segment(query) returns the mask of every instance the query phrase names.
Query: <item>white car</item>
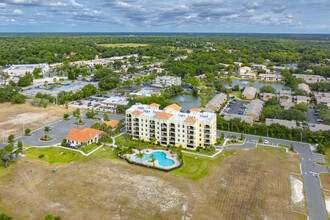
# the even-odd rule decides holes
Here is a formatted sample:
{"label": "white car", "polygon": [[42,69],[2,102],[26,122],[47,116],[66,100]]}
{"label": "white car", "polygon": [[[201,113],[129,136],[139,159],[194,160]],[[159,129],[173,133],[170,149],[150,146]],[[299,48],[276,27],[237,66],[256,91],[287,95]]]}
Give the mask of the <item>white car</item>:
{"label": "white car", "polygon": [[269,144],[269,142],[270,141],[266,140],[265,139],[264,144]]}

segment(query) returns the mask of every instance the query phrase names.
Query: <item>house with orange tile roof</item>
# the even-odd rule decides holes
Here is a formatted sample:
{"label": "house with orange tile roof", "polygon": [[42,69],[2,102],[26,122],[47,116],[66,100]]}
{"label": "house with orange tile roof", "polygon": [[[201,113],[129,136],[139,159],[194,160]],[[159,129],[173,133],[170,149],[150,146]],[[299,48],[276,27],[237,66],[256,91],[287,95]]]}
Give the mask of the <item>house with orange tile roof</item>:
{"label": "house with orange tile roof", "polygon": [[197,108],[190,109],[190,113],[186,113],[180,112],[181,108],[178,104],[172,104],[166,107],[162,110],[159,109],[159,104],[153,103],[149,105],[141,104],[136,104],[126,110],[126,123],[127,133],[131,134],[134,139],[142,139],[146,141],[149,141],[155,138],[164,146],[170,145],[181,146],[184,148],[195,150],[198,146],[203,147],[214,145],[216,141],[216,114],[208,112],[201,112],[201,110]]}
{"label": "house with orange tile roof", "polygon": [[108,121],[104,121],[101,123],[106,124],[107,128],[109,126],[111,126],[111,128],[115,128],[119,123],[119,121],[117,120],[112,120]]}
{"label": "house with orange tile roof", "polygon": [[101,134],[103,133],[103,131],[95,129],[89,128],[80,129],[72,128],[69,133],[65,138],[67,145],[69,145],[71,147],[77,148],[83,144],[88,144],[97,143]]}

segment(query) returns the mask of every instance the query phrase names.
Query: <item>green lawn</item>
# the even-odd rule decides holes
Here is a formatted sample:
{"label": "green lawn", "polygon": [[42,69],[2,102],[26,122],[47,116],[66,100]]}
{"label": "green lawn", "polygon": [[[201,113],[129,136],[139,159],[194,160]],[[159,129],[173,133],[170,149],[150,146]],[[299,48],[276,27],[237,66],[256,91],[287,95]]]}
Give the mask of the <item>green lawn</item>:
{"label": "green lawn", "polygon": [[79,148],[79,150],[83,151],[84,153],[88,153],[92,151],[98,147],[100,146],[95,143],[93,144],[92,144],[85,146]]}
{"label": "green lawn", "polygon": [[183,153],[183,166],[180,168],[170,173],[172,173],[176,175],[178,175],[194,180],[198,180],[208,174],[209,170],[210,167],[219,163],[226,157],[231,156],[236,152],[238,151],[235,150],[230,150],[226,151],[223,151],[221,155],[216,158],[206,158],[202,156],[198,156],[190,154]]}
{"label": "green lawn", "polygon": [[235,91],[237,92],[233,92],[228,95],[232,96],[236,96],[234,97],[241,99],[242,93],[242,91]]}
{"label": "green lawn", "polygon": [[289,149],[290,152],[295,153],[296,153],[294,150],[292,151],[289,146],[284,145],[280,144],[277,146],[282,147],[284,147]]}
{"label": "green lawn", "polygon": [[213,97],[204,93],[199,93],[200,98],[201,96],[202,102],[201,107],[205,107],[205,106],[212,98]]}
{"label": "green lawn", "polygon": [[7,164],[7,168],[4,167],[4,163],[2,162],[0,162],[0,178],[8,174],[11,170],[12,166],[12,165],[16,162],[12,161]]}
{"label": "green lawn", "polygon": [[[96,158],[103,158],[113,160],[113,159],[117,159],[115,152],[114,152],[112,147],[106,146],[104,146],[92,154],[88,156],[83,156],[80,152],[74,151],[67,149],[53,147],[45,148],[30,148],[23,152],[28,158],[41,160],[47,162],[51,164],[56,163],[69,163],[75,161],[84,161]],[[45,156],[42,158],[38,158],[40,157],[38,156],[43,154]],[[1,175],[1,171],[2,171],[0,166],[0,177]]]}
{"label": "green lawn", "polygon": [[326,154],[324,155],[325,163],[326,166],[330,166],[330,149],[328,148],[326,148]]}
{"label": "green lawn", "polygon": [[121,136],[120,136],[115,139],[116,143],[116,145],[120,146],[131,147],[138,149],[151,148],[155,148],[155,146],[154,146],[148,142],[145,142],[143,143],[137,140],[133,140],[127,139],[126,141],[122,134]]}
{"label": "green lawn", "polygon": [[[82,161],[87,159],[87,157],[83,156],[81,153],[74,151],[61,148],[51,147],[47,147],[49,148],[30,148],[23,152],[28,157],[34,159],[38,159],[44,161],[45,161],[51,164],[56,163],[69,163],[73,161],[78,161],[76,160]],[[38,158],[40,157],[38,156],[43,154],[45,156],[42,158]]]}

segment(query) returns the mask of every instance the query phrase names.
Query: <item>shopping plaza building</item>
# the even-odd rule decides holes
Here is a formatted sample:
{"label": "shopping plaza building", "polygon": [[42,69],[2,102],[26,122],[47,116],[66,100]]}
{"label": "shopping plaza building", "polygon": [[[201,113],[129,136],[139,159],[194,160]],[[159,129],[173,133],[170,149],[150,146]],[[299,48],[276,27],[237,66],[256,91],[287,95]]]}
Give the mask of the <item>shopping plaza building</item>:
{"label": "shopping plaza building", "polygon": [[154,103],[149,105],[141,104],[136,104],[134,105],[126,111],[126,118],[127,132],[131,134],[133,139],[141,139],[149,141],[155,138],[162,145],[170,145],[181,146],[185,148],[194,149],[199,146],[203,147],[216,144],[216,114],[207,112],[203,112],[199,109],[195,108],[190,109],[190,113],[184,113],[180,112],[181,107],[176,104],[169,105],[162,110],[159,109],[159,104]]}

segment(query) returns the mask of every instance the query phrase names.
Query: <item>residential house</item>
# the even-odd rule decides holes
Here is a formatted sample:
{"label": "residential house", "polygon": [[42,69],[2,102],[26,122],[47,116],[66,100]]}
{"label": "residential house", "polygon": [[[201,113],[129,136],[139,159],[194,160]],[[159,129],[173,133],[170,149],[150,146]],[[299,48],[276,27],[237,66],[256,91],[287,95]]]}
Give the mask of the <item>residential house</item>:
{"label": "residential house", "polygon": [[257,78],[255,73],[240,73],[239,76],[239,78],[244,79],[256,79]]}
{"label": "residential house", "polygon": [[216,140],[216,114],[212,113],[195,111],[194,109],[189,113],[184,113],[180,112],[181,107],[176,104],[170,105],[161,110],[156,106],[152,106],[143,104],[136,104],[126,110],[126,122],[127,132],[135,139],[141,139],[149,141],[154,138],[161,143],[160,144],[165,146],[169,145],[181,146],[184,148],[195,149],[199,146],[203,147],[215,144]]}
{"label": "residential house", "polygon": [[276,71],[280,72],[284,70],[285,68],[286,70],[286,67],[278,66],[273,66],[273,69]]}
{"label": "residential house", "polygon": [[318,75],[314,75],[298,74],[293,74],[293,76],[297,77],[295,78],[299,78],[303,79],[308,83],[313,83],[322,82],[326,81],[325,77]]}
{"label": "residential house", "polygon": [[96,129],[89,128],[85,128],[81,130],[79,129],[74,128],[70,130],[69,134],[65,137],[66,143],[72,147],[77,148],[83,144],[88,144],[97,143],[101,134],[104,132]]}
{"label": "residential house", "polygon": [[243,66],[245,67],[241,67],[238,69],[238,73],[241,75],[242,74],[251,73],[251,68],[247,66]]}
{"label": "residential house", "polygon": [[297,124],[296,122],[292,120],[292,121],[287,120],[275,119],[267,118],[265,122],[266,126],[270,126],[271,124],[275,124],[277,123],[286,127],[290,129],[297,128]]}
{"label": "residential house", "polygon": [[181,85],[181,77],[171,76],[157,76],[156,78],[156,82],[154,82],[158,85],[161,85],[163,87],[164,84],[165,86],[166,87],[170,87],[174,85]]}
{"label": "residential house", "polygon": [[298,104],[301,103],[306,103],[306,104],[310,103],[311,99],[310,97],[304,96],[294,96],[294,102]]}
{"label": "residential house", "polygon": [[207,80],[207,76],[204,74],[200,74],[202,75],[194,76],[201,81],[206,81]]}
{"label": "residential house", "polygon": [[261,100],[266,101],[267,101],[272,98],[276,98],[277,96],[275,94],[269,93],[260,93],[259,96]]}
{"label": "residential house", "polygon": [[243,63],[239,62],[234,62],[234,65],[239,65],[237,66],[241,67]]}
{"label": "residential house", "polygon": [[259,74],[258,77],[260,80],[271,81],[275,82],[279,81],[280,82],[284,81],[284,77],[282,75],[278,74]]}
{"label": "residential house", "polygon": [[252,126],[254,121],[252,116],[241,115],[235,114],[226,114],[224,117],[224,119],[228,121],[232,120],[236,118],[239,118],[240,120],[250,124]]}
{"label": "residential house", "polygon": [[260,119],[261,113],[263,108],[264,102],[258,99],[255,99],[250,102],[245,111],[245,115],[253,117],[254,122],[255,121],[259,121]]}
{"label": "residential house", "polygon": [[311,91],[308,85],[304,83],[300,83],[299,85],[298,83],[298,89],[300,89],[307,92],[308,93],[312,92]]}
{"label": "residential house", "polygon": [[330,93],[320,92],[314,92],[314,93],[316,100],[317,104],[323,104],[329,107],[327,108],[330,108]]}
{"label": "residential house", "polygon": [[249,87],[245,88],[242,94],[242,98],[245,99],[253,99],[255,96],[257,92],[257,89],[253,87]]}
{"label": "residential house", "polygon": [[227,99],[227,95],[223,93],[220,93],[215,96],[207,103],[205,107],[213,110],[214,111],[218,111],[221,107],[221,106]]}
{"label": "residential house", "polygon": [[295,104],[291,102],[292,103],[288,102],[281,102],[280,104],[283,109],[289,109],[294,107],[295,105]]}
{"label": "residential house", "polygon": [[281,103],[284,102],[290,103],[294,100],[293,99],[291,91],[284,90],[280,90],[282,91],[277,92],[277,98]]}
{"label": "residential house", "polygon": [[260,69],[265,70],[268,68],[264,65],[262,64],[256,64],[252,63],[251,65],[253,70],[262,70]]}

